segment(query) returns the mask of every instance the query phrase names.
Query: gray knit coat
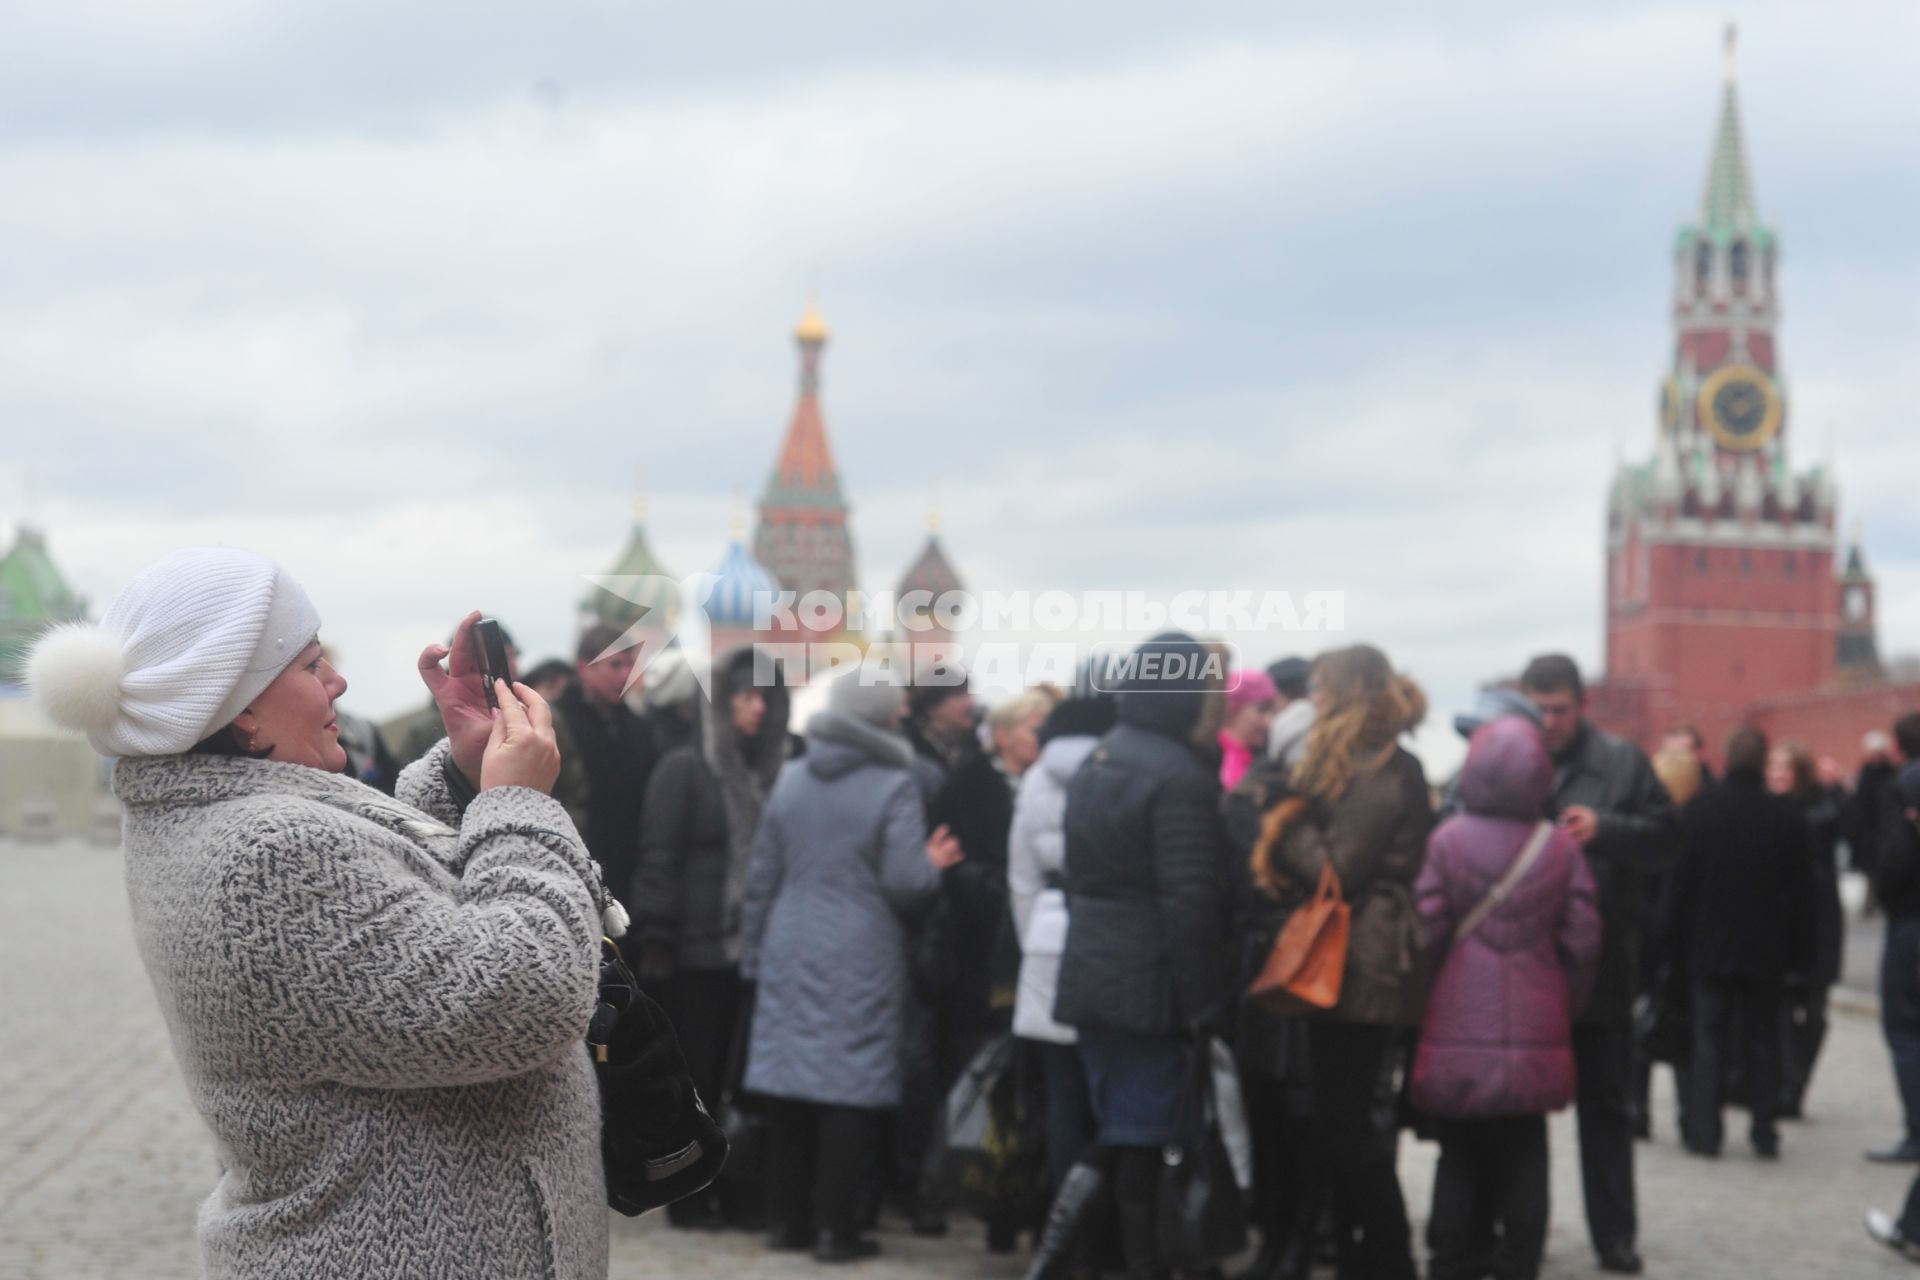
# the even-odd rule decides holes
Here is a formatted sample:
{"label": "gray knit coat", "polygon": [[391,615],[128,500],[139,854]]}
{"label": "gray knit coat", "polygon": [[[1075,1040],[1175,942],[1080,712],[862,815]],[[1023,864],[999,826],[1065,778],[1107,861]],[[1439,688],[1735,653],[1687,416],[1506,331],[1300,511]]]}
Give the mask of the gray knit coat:
{"label": "gray knit coat", "polygon": [[189,755],[121,760],[113,784],[126,809],[126,876],[135,932],[193,1102],[212,1131],[224,1173],[199,1215],[199,1237],[208,1277],[600,1278],[608,1273],[608,1234],[597,1086],[582,1036],[596,1001],[603,892],[594,865],[560,804],[519,786],[486,790],[460,812],[444,781],[445,743],[402,773],[397,801],[345,776],[279,762]]}

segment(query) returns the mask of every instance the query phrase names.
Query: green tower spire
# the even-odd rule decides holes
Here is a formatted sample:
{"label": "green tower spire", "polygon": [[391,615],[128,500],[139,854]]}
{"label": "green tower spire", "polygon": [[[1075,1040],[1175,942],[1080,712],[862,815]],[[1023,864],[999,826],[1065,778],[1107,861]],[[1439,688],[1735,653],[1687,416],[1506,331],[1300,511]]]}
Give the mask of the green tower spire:
{"label": "green tower spire", "polygon": [[1731,24],[1726,30],[1723,98],[1702,206],[1702,231],[1714,239],[1724,239],[1738,233],[1752,233],[1758,226],[1752,178],[1740,123],[1735,56],[1736,30]]}

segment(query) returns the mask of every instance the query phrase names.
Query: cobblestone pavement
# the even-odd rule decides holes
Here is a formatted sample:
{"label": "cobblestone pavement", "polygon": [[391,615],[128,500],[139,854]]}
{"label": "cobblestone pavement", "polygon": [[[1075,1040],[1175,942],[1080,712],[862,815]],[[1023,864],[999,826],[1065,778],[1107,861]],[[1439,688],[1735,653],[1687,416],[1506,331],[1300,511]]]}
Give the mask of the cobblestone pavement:
{"label": "cobblestone pavement", "polygon": [[[167,1280],[198,1275],[192,1235],[195,1210],[216,1177],[209,1147],[185,1099],[147,983],[134,954],[121,887],[119,852],[80,845],[0,845],[0,1192],[0,1277],[69,1280],[117,1277]],[[1640,1147],[1639,1182],[1648,1275],[1685,1280],[1761,1277],[1866,1277],[1917,1274],[1866,1241],[1857,1223],[1864,1205],[1897,1206],[1908,1174],[1867,1165],[1859,1153],[1894,1136],[1896,1107],[1885,1051],[1871,1019],[1841,1013],[1835,1023],[1804,1122],[1786,1127],[1784,1161],[1765,1165],[1747,1155],[1737,1117],[1729,1117],[1729,1154],[1717,1163],[1688,1159],[1675,1150],[1670,1082],[1661,1072],[1656,1142]],[[613,1277],[777,1277],[815,1274],[809,1261],[764,1253],[750,1238],[670,1232],[654,1218],[614,1221]],[[1020,1274],[1020,1260],[986,1255],[977,1228],[958,1224],[948,1241],[926,1241],[883,1229],[884,1260],[855,1269],[868,1280],[902,1277],[1002,1277]],[[1586,1244],[1571,1126],[1563,1115],[1553,1125],[1555,1226],[1545,1275],[1553,1280],[1597,1275]],[[1418,1230],[1427,1202],[1435,1148],[1410,1141],[1403,1146],[1402,1175]]]}

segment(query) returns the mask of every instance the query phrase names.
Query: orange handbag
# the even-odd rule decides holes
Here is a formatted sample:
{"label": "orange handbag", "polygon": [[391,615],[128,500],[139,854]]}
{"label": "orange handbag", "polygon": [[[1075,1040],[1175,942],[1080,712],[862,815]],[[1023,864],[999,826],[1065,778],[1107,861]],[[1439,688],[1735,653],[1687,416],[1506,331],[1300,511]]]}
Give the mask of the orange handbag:
{"label": "orange handbag", "polygon": [[1296,1013],[1330,1009],[1338,1003],[1347,954],[1350,924],[1350,907],[1342,898],[1339,880],[1330,863],[1323,868],[1315,896],[1296,909],[1286,921],[1260,974],[1249,988],[1248,997],[1263,1008],[1276,1013]]}

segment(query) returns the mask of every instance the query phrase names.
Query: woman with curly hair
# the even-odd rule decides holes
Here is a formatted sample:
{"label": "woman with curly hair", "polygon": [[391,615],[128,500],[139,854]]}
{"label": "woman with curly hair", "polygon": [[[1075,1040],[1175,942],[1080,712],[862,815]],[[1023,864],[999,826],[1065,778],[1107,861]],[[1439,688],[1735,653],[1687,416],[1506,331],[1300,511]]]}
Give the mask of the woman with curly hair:
{"label": "woman with curly hair", "polygon": [[1293,776],[1295,797],[1271,814],[1252,858],[1254,880],[1276,898],[1293,885],[1310,892],[1330,865],[1352,910],[1350,937],[1338,1003],[1314,1019],[1309,1048],[1319,1165],[1331,1193],[1342,1280],[1410,1280],[1414,1275],[1407,1215],[1395,1168],[1396,1128],[1376,1121],[1380,1080],[1392,1068],[1392,1054],[1421,1016],[1425,982],[1418,968],[1420,925],[1412,897],[1433,819],[1428,786],[1420,763],[1398,743],[1424,716],[1427,701],[1416,683],[1394,672],[1385,655],[1371,646],[1358,645],[1324,654],[1315,662],[1309,684],[1317,715],[1302,759]]}

